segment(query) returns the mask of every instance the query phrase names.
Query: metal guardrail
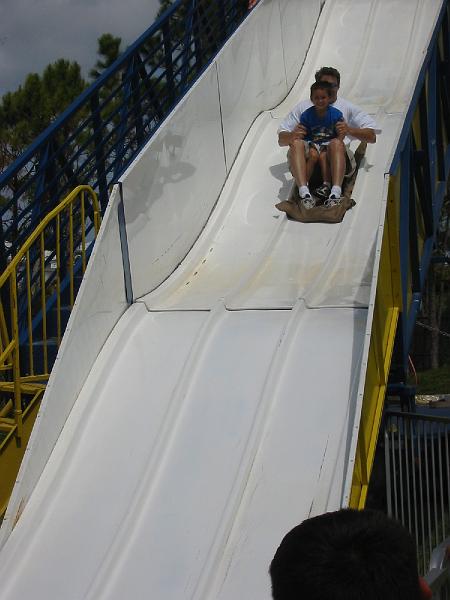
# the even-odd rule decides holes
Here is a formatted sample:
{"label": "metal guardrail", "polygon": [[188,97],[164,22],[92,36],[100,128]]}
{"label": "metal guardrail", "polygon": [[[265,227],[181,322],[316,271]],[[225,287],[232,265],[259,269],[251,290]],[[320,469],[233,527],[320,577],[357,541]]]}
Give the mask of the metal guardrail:
{"label": "metal guardrail", "polygon": [[419,75],[397,148],[389,172],[392,178],[391,187],[399,198],[399,215],[398,219],[402,305],[397,338],[397,359],[398,371],[394,378],[394,383],[407,381],[408,356],[427,274],[435,245],[438,226],[446,190],[446,182],[450,172],[450,4],[447,0],[443,5]]}
{"label": "metal guardrail", "polygon": [[384,434],[387,506],[388,515],[398,520],[408,529],[415,539],[418,555],[419,571],[426,573],[434,548],[438,546],[450,535],[450,418],[419,415],[412,413],[388,412],[385,417]]}
{"label": "metal guardrail", "polygon": [[91,185],[98,193],[102,211],[106,208],[109,184],[116,180],[209,63],[211,59],[243,20],[248,11],[247,0],[175,0],[169,9],[96,80],[0,177],[0,193],[8,202],[0,209],[0,271],[6,268],[7,263],[45,214],[54,208],[61,197],[81,183]]}
{"label": "metal guardrail", "polygon": [[[0,384],[0,431],[7,433],[14,429],[16,439],[20,441],[22,434],[22,413],[27,403],[23,400],[23,395],[42,395],[51,368],[50,347],[55,355],[62,338],[64,322],[74,302],[76,273],[84,274],[88,258],[100,226],[100,210],[95,192],[88,186],[79,186],[42,220],[0,277],[0,373],[2,377]],[[63,311],[67,306],[67,313],[64,318]],[[14,418],[8,417],[12,411]]]}

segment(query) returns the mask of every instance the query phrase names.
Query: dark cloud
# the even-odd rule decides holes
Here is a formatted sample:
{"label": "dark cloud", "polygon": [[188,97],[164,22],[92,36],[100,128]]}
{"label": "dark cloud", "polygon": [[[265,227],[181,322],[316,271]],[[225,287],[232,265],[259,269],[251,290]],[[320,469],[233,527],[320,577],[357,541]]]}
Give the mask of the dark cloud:
{"label": "dark cloud", "polygon": [[81,66],[85,77],[96,61],[97,40],[100,35],[108,32],[122,38],[123,49],[131,43],[152,24],[159,6],[159,0],[0,0],[0,9],[2,17],[0,21],[0,96],[8,91],[14,91],[30,72],[41,73],[49,63],[61,58],[77,61]]}

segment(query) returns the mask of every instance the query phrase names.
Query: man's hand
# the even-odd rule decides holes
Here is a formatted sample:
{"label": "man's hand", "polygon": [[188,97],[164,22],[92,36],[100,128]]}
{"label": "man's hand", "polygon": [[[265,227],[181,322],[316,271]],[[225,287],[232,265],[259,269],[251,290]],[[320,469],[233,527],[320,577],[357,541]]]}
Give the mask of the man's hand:
{"label": "man's hand", "polygon": [[295,128],[292,133],[294,139],[304,139],[307,134],[307,129],[304,125],[300,124],[298,124]]}
{"label": "man's hand", "polygon": [[301,140],[306,136],[307,132],[306,128],[302,125],[298,124],[292,132],[283,131],[285,132],[280,132],[278,138],[278,142],[280,146],[287,146],[293,144],[297,140]]}
{"label": "man's hand", "polygon": [[341,120],[336,123],[335,127],[338,138],[342,140],[345,136],[350,134],[349,129],[350,129],[347,122],[343,120]]}
{"label": "man's hand", "polygon": [[361,141],[369,143],[376,143],[376,135],[373,129],[367,128],[354,128],[350,127],[346,121],[343,120],[336,123],[335,128],[339,139],[343,139],[347,135],[351,136]]}

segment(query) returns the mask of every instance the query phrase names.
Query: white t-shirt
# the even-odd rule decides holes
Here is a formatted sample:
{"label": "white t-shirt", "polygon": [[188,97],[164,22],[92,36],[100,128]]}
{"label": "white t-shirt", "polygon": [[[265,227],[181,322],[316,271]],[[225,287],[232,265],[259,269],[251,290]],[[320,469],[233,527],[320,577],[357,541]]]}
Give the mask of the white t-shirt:
{"label": "white t-shirt", "polygon": [[[332,105],[343,113],[344,119],[350,127],[359,128],[368,128],[372,129],[377,133],[381,132],[373,118],[358,107],[347,100],[339,97]],[[300,101],[285,118],[280,125],[278,129],[278,133],[285,131],[289,132],[293,131],[296,126],[300,124],[300,118],[303,112],[312,106],[313,104],[309,99]],[[357,139],[350,135],[345,137],[344,142],[348,145],[352,139]]]}

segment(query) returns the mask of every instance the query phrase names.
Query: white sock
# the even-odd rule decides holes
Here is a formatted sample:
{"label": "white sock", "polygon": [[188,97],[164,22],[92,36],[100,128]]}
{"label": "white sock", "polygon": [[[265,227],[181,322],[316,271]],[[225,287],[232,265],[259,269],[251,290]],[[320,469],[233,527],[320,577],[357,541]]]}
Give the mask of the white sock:
{"label": "white sock", "polygon": [[331,182],[327,181],[323,181],[323,185],[324,185],[330,188],[331,186]]}
{"label": "white sock", "polygon": [[334,185],[331,189],[331,191],[330,195],[334,195],[336,199],[341,197],[341,193],[342,191],[340,186],[338,186]]}
{"label": "white sock", "polygon": [[308,186],[299,186],[299,194],[300,198],[304,199],[306,195],[310,195],[310,192]]}

